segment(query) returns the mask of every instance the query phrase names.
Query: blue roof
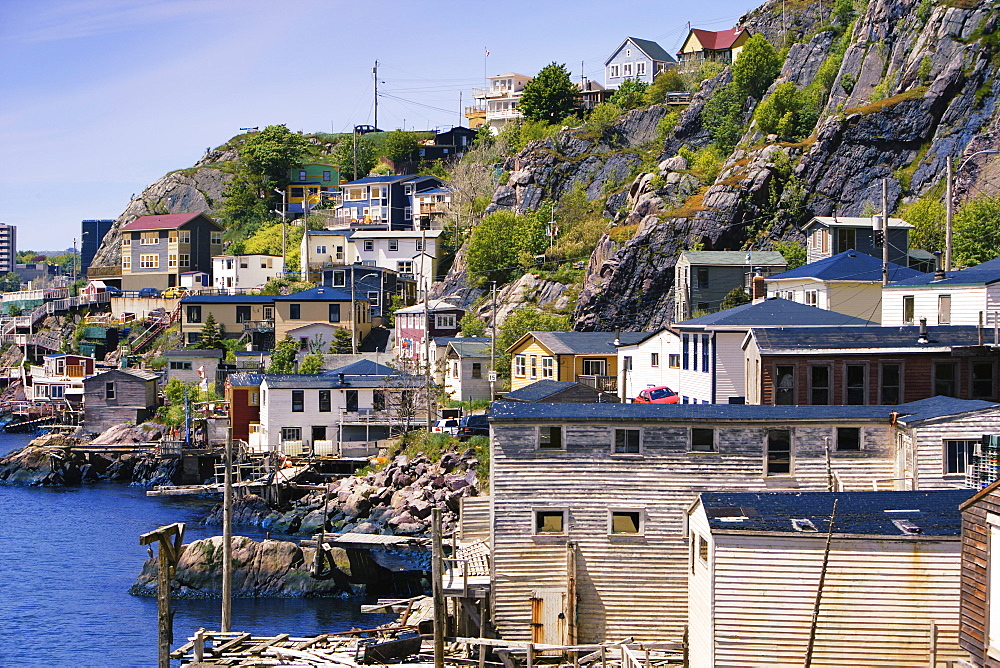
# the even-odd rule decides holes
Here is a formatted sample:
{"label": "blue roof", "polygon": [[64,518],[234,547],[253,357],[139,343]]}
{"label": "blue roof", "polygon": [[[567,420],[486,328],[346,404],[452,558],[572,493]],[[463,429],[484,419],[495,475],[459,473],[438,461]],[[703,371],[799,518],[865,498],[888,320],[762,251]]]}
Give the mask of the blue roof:
{"label": "blue roof", "polygon": [[[882,280],[882,260],[854,250],[849,250],[784,272],[766,277],[768,281],[782,279],[805,278],[813,278],[826,281],[857,281],[878,282]],[[921,272],[889,262],[888,269],[890,282],[924,275]]]}
{"label": "blue roof", "polygon": [[259,387],[264,378],[264,374],[256,372],[239,372],[228,375],[227,381],[231,387]]}
{"label": "blue roof", "polygon": [[911,416],[910,421],[963,413],[996,405],[989,402],[938,397],[896,406],[874,405],[784,405],[688,404],[589,403],[543,403],[493,402],[489,414],[493,421],[593,420],[634,422],[639,421],[700,421],[777,422],[831,420],[892,421],[894,416]]}
{"label": "blue roof", "polygon": [[181,303],[188,304],[223,304],[227,303],[238,304],[272,304],[276,297],[273,295],[189,295],[181,298]]}
{"label": "blue roof", "polygon": [[363,376],[375,376],[384,377],[398,374],[399,372],[391,367],[368,360],[359,360],[344,366],[322,372],[325,374],[339,374]]}
{"label": "blue roof", "polygon": [[355,229],[343,228],[341,229],[308,230],[307,234],[311,237],[316,236],[341,236],[349,238],[354,234]]}
{"label": "blue roof", "polygon": [[870,321],[776,297],[770,297],[755,303],[750,303],[674,324],[678,327],[696,326],[737,327],[754,327],[790,325],[799,326],[828,326],[833,327],[849,325],[878,325]]}
{"label": "blue roof", "polygon": [[[534,382],[519,389],[504,394],[504,400],[524,402],[535,402],[543,400],[565,390],[581,385],[581,383],[569,381],[556,381],[548,379],[543,379]],[[591,389],[596,397],[600,393],[595,389],[585,386]]]}
{"label": "blue roof", "polygon": [[[273,297],[274,301],[322,301],[326,302],[343,301],[351,301],[352,297],[350,293],[339,289],[322,286],[321,286],[286,295]],[[367,302],[368,300],[356,294],[353,299],[357,301]]]}
{"label": "blue roof", "polygon": [[973,285],[985,285],[1000,281],[1000,257],[969,268],[955,271],[945,272],[946,278],[937,281],[933,272],[895,282],[888,287],[901,287],[931,285],[935,287],[940,286]]}
{"label": "blue roof", "polygon": [[377,183],[393,183],[416,178],[414,175],[386,175],[384,176],[369,176],[342,184],[341,187],[347,186]]}
{"label": "blue roof", "polygon": [[[829,532],[833,503],[837,501],[836,515],[833,521],[833,534],[847,534],[902,537],[917,536],[961,536],[962,516],[959,506],[977,492],[973,489],[950,489],[952,490],[832,492],[703,492],[699,497],[713,531],[761,532],[766,533],[801,533],[821,538]],[[892,520],[904,520],[918,528],[913,533],[905,531]],[[793,520],[809,520],[804,522],[793,524]]]}

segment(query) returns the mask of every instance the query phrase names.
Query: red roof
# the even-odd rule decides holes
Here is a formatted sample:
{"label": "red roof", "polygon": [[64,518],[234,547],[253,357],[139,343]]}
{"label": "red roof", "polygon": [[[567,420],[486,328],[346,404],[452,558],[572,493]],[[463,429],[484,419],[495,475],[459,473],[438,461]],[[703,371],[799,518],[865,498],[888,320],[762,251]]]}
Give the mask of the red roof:
{"label": "red roof", "polygon": [[150,230],[175,229],[180,227],[195,218],[202,215],[201,213],[184,213],[180,214],[174,214],[143,216],[126,225],[122,226],[121,231]]}
{"label": "red roof", "polygon": [[691,32],[695,34],[704,49],[713,50],[721,50],[731,48],[733,44],[742,32],[742,29],[734,28],[732,29],[718,32],[699,29],[692,29]]}

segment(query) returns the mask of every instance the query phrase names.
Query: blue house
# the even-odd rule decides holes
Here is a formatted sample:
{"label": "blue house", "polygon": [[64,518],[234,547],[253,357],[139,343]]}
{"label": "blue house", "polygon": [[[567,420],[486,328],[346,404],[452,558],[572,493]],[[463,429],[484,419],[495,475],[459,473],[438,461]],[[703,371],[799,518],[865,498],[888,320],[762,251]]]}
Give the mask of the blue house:
{"label": "blue house", "polygon": [[342,185],[343,200],[336,212],[337,222],[381,226],[374,229],[409,230],[414,229],[414,197],[418,193],[440,187],[442,184],[439,178],[428,176],[406,175],[391,175],[387,176],[371,176],[356,180]]}
{"label": "blue house", "polygon": [[655,77],[667,68],[676,64],[676,60],[658,44],[652,41],[631,37],[627,37],[605,62],[605,87],[611,89],[617,89],[623,81],[629,78],[651,84]]}

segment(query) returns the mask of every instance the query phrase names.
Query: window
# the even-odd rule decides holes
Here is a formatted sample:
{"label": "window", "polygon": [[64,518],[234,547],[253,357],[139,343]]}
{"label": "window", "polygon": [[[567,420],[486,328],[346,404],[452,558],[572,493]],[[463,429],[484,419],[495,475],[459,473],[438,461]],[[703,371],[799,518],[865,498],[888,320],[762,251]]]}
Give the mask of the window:
{"label": "window", "polygon": [[474,379],[482,379],[482,364],[477,362],[472,362],[471,377]]}
{"label": "window", "polygon": [[646,62],[636,62],[636,76],[640,76],[645,74],[645,68]]}
{"label": "window", "polygon": [[404,220],[411,220],[412,218],[412,206],[408,206],[404,208]]}
{"label": "window", "polygon": [[689,338],[690,338],[688,334],[682,334],[682,366],[684,370],[688,370],[690,366],[689,359],[689,344],[690,346]]}
{"label": "window", "polygon": [[652,367],[659,367],[659,353],[651,353],[651,360],[650,362]]}
{"label": "window", "polygon": [[903,322],[906,324],[912,324],[914,321],[914,296],[911,295],[903,297]]}
{"label": "window", "polygon": [[709,558],[709,546],[708,541],[704,538],[698,535],[698,553],[700,561],[707,565]]}
{"label": "window", "polygon": [[957,364],[954,362],[934,362],[934,394],[952,397],[957,397]]}
{"label": "window", "polygon": [[358,390],[345,390],[345,410],[348,412],[357,412],[359,407],[359,394]]}
{"label": "window", "polygon": [[641,450],[641,429],[632,429],[623,428],[614,430],[614,454],[640,454]]}
{"label": "window", "polygon": [[715,430],[712,428],[700,428],[692,427],[690,431],[690,450],[697,452],[716,452],[715,435]]}
{"label": "window", "polygon": [[202,323],[202,313],[200,305],[187,305],[187,319],[189,323]]}
{"label": "window", "polygon": [[363,241],[363,247],[364,251],[369,252],[374,251],[374,240],[367,239]]}
{"label": "window", "polygon": [[632,75],[632,63],[625,63],[622,67],[623,76],[627,77]]}
{"label": "window", "polygon": [[789,475],[791,471],[791,432],[787,429],[768,429],[766,439],[766,460],[765,475],[769,476],[776,475]]}
{"label": "window", "polygon": [[301,427],[281,427],[281,441],[301,441]]}
{"label": "window", "polygon": [[304,412],[304,390],[292,390],[291,395],[291,412]]}
{"label": "window", "polygon": [[408,261],[397,261],[397,272],[403,274],[413,274],[413,265],[412,261],[406,260]]}
{"label": "window", "polygon": [[341,305],[338,303],[332,303],[328,305],[328,321],[332,323],[341,322]]}
{"label": "window", "polygon": [[122,236],[122,246],[125,247],[131,247],[131,235],[127,234]]}
{"label": "window", "polygon": [[220,231],[212,231],[210,234],[210,244],[221,245],[223,241],[223,233]]}
{"label": "window", "polygon": [[260,403],[260,391],[248,391],[247,396],[247,406],[258,406]]}
{"label": "window", "polygon": [[554,378],[554,360],[552,357],[544,356],[542,359],[542,378]]}
{"label": "window", "polygon": [[301,319],[301,304],[294,303],[289,305],[289,319]]}
{"label": "window", "polygon": [[343,270],[334,270],[332,273],[332,287],[342,287],[346,286],[346,272]]}
{"label": "window", "polygon": [[809,370],[810,372],[810,404],[815,405],[830,405],[831,368],[828,366],[811,366]]}
{"label": "window", "polygon": [[298,181],[303,182],[307,180],[307,171],[305,170],[300,170],[298,173]]}
{"label": "window", "polygon": [[192,363],[188,361],[189,362],[179,361],[170,361],[169,366],[170,370],[192,370]]}
{"label": "window", "polygon": [[116,388],[114,382],[105,382],[105,396],[106,400],[112,400],[116,399]]}
{"label": "window", "polygon": [[319,390],[318,395],[318,412],[331,412],[331,390]]}
{"label": "window", "polygon": [[804,292],[804,303],[808,306],[818,307],[818,291],[814,290],[808,290]]}
{"label": "window", "polygon": [[388,241],[388,250],[393,252],[398,251],[398,240],[396,239],[391,239],[389,240]]}
{"label": "window", "polygon": [[191,266],[190,258],[190,254],[179,254],[179,267],[184,268]]}
{"label": "window", "polygon": [[315,251],[317,255],[323,255],[327,253],[327,249],[325,245],[319,245],[317,246],[316,247],[316,251]]}
{"label": "window", "polygon": [[709,269],[704,267],[700,268],[697,268],[697,288],[709,288]]}
{"label": "window", "polygon": [[188,334],[188,344],[191,345],[198,343],[201,339],[201,335],[200,332],[192,332]]}
{"label": "window", "polygon": [[623,370],[627,371],[631,371],[633,368],[632,356],[623,356]]}
{"label": "window", "polygon": [[615,64],[610,66],[610,75],[608,75],[612,78],[616,78],[620,76],[619,71],[619,65]]}
{"label": "window", "polygon": [[607,364],[607,360],[603,359],[582,359],[582,369],[583,375],[587,375],[602,376],[606,375]]}
{"label": "window", "polygon": [[367,291],[366,296],[369,301],[373,306],[377,306],[379,302],[380,293],[377,291]]}
{"label": "window", "polygon": [[861,430],[857,427],[838,427],[836,431],[836,451],[861,451]]}
{"label": "window", "polygon": [[404,184],[403,189],[404,195],[410,196],[414,194],[414,184]]}
{"label": "window", "polygon": [[668,368],[676,369],[681,367],[680,360],[680,354],[668,354]]}
{"label": "window", "polygon": [[538,433],[538,449],[553,450],[563,450],[562,426],[540,426]]}
{"label": "window", "polygon": [[951,295],[938,295],[938,325],[950,324],[951,308]]}
{"label": "window", "polygon": [[131,259],[132,259],[130,255],[122,255],[122,270],[131,270]]}
{"label": "window", "polygon": [[302,198],[304,195],[304,189],[301,187],[291,187],[289,190],[290,197],[294,199],[297,198]]}
{"label": "window", "polygon": [[373,409],[377,411],[385,410],[386,405],[386,401],[384,392],[379,390],[373,391],[372,404]]}
{"label": "window", "polygon": [[534,534],[564,534],[566,522],[566,510],[536,510],[534,513]]}
{"label": "window", "polygon": [[514,375],[517,377],[525,377],[526,373],[526,360],[524,355],[517,355],[514,359]]}
{"label": "window", "polygon": [[971,395],[973,399],[983,399],[992,400],[994,396],[994,366],[992,362],[973,362],[971,366],[972,383],[971,388]]}
{"label": "window", "polygon": [[153,231],[155,232],[142,232],[140,239],[140,245],[154,245],[159,243],[159,232]]}
{"label": "window", "polygon": [[168,268],[177,268],[177,254],[168,254]]}
{"label": "window", "polygon": [[643,513],[639,510],[609,510],[609,534],[639,534],[643,533]]}
{"label": "window", "polygon": [[702,341],[701,353],[702,359],[702,371],[706,373],[710,372],[710,335],[706,334],[702,334]]}
{"label": "window", "polygon": [[144,254],[139,256],[140,261],[139,264],[140,268],[159,268],[159,256],[154,254]]}
{"label": "window", "polygon": [[247,322],[251,320],[251,307],[247,305],[237,305],[235,308],[236,322],[239,323]]}
{"label": "window", "polygon": [[274,320],[274,315],[273,306],[263,306],[263,318],[266,320]]}
{"label": "window", "polygon": [[415,241],[415,250],[418,252],[422,252],[424,249],[423,240],[419,239]]}
{"label": "window", "polygon": [[863,405],[867,403],[866,398],[867,393],[865,379],[866,371],[864,365],[847,365],[846,370],[846,384],[845,403],[848,405]]}
{"label": "window", "polygon": [[439,329],[454,329],[457,327],[455,314],[437,314],[435,317],[435,326]]}
{"label": "window", "polygon": [[531,354],[529,367],[530,371],[530,377],[534,379],[538,377],[538,361],[537,356]]}
{"label": "window", "polygon": [[776,365],[776,372],[775,405],[795,405],[794,366],[790,365]]}
{"label": "window", "polygon": [[901,389],[901,365],[897,363],[880,364],[880,403],[883,405],[894,405],[900,403],[902,394]]}
{"label": "window", "polygon": [[972,460],[977,442],[976,440],[945,440],[945,474],[962,474],[966,473],[967,466]]}
{"label": "window", "polygon": [[691,335],[691,366],[692,370],[697,371],[698,369],[698,347],[699,335]]}
{"label": "window", "polygon": [[459,361],[453,361],[451,367],[451,377],[455,378],[459,378]]}
{"label": "window", "polygon": [[191,243],[191,230],[177,230],[177,240],[183,244],[187,244]]}
{"label": "window", "polygon": [[838,253],[850,250],[854,250],[856,247],[856,230],[853,228],[841,228],[836,230],[837,238],[837,245],[836,250]]}

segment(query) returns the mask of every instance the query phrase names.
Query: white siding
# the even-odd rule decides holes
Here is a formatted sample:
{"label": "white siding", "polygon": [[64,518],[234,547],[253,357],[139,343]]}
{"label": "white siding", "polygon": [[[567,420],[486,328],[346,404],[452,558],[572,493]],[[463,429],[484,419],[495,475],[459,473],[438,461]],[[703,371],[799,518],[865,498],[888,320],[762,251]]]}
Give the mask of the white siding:
{"label": "white siding", "polygon": [[721,404],[728,403],[730,397],[745,396],[745,359],[742,347],[746,332],[718,332],[715,337],[717,348],[716,355],[716,365],[714,373],[716,388],[716,402]]}
{"label": "white siding", "polygon": [[917,423],[907,430],[907,440],[914,455],[916,464],[916,489],[961,488],[965,486],[965,475],[945,475],[945,440],[979,440],[983,434],[1000,434],[1000,408],[992,408],[958,416],[951,416]]}
{"label": "white siding", "polygon": [[[714,664],[714,593],[713,589],[714,573],[713,561],[715,548],[706,515],[699,501],[688,515],[689,526],[688,575],[689,620],[688,629],[689,664],[690,668],[712,668]],[[701,560],[697,547],[698,538],[706,540],[709,545],[708,564]]]}
{"label": "white siding", "polygon": [[[460,358],[443,359],[441,363],[445,366],[444,377],[444,385],[446,393],[453,399],[464,401],[490,398],[489,370],[490,364],[490,358],[477,358],[468,357]],[[480,378],[472,378],[473,364],[478,364],[480,368]],[[456,377],[453,373],[456,364],[460,374]]]}
{"label": "white siding", "polygon": [[[921,318],[926,318],[928,326],[938,325],[938,299],[940,295],[951,295],[951,312],[950,325],[977,325],[979,321],[979,312],[987,310],[987,286],[944,286],[936,287],[932,285],[927,286],[917,286],[883,289],[882,325],[887,326],[909,324],[918,325]],[[914,318],[912,323],[904,323],[903,318],[903,296],[914,296]]]}
{"label": "white siding", "polygon": [[[618,369],[624,369],[623,357],[632,356],[632,371],[624,373],[624,389],[626,399],[634,399],[641,390],[646,388],[665,385],[676,391],[679,386],[679,368],[669,368],[669,357],[680,353],[679,335],[670,330],[663,330],[640,343],[618,348]],[[659,363],[657,367],[652,366],[652,353],[658,354]]]}

